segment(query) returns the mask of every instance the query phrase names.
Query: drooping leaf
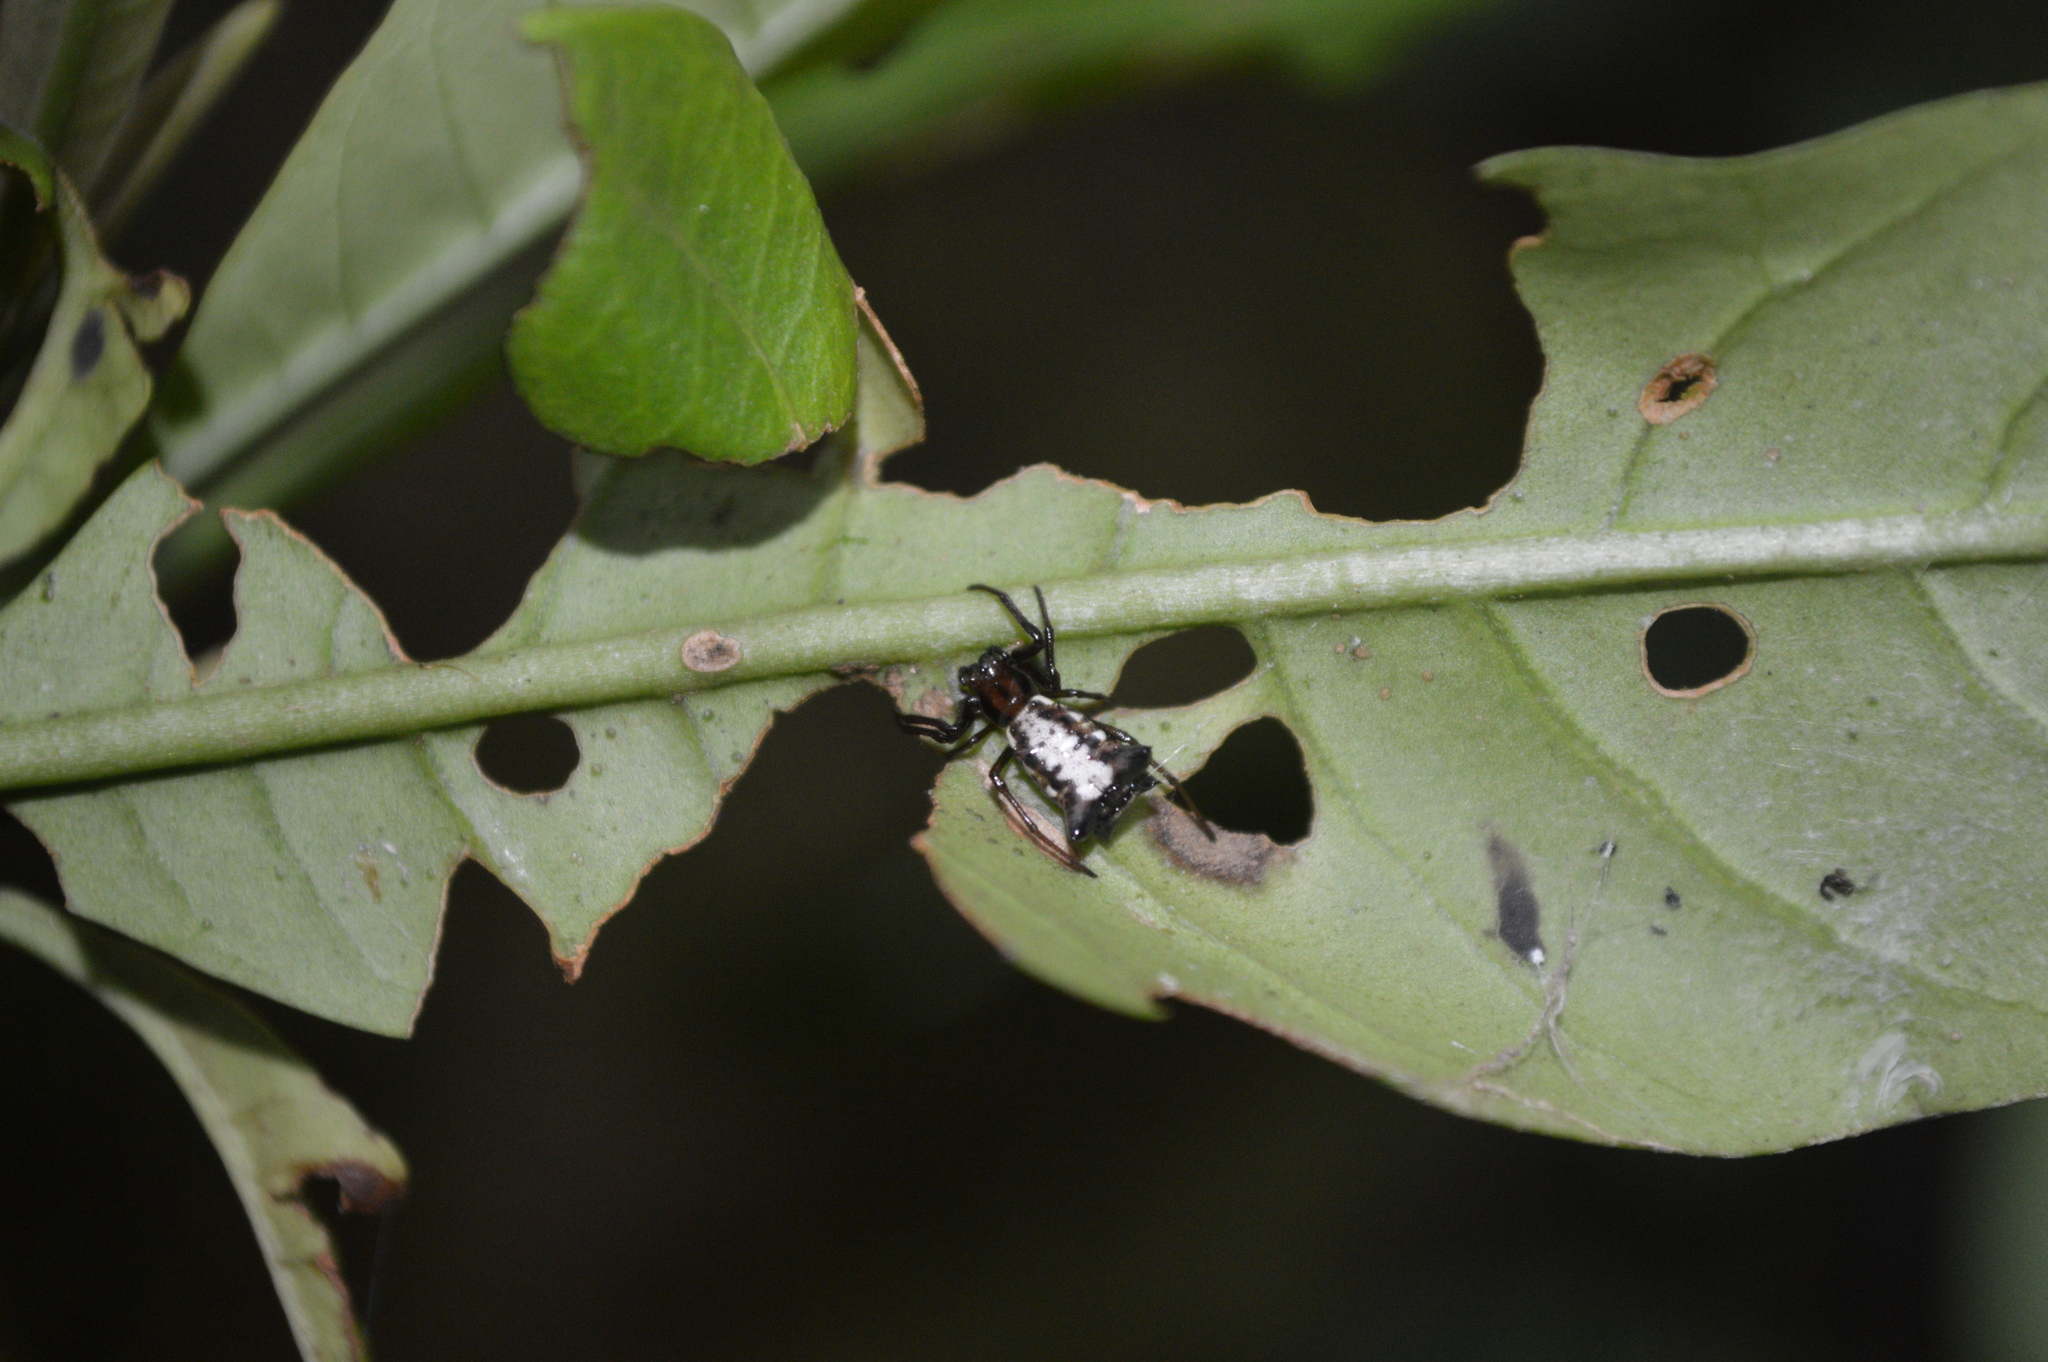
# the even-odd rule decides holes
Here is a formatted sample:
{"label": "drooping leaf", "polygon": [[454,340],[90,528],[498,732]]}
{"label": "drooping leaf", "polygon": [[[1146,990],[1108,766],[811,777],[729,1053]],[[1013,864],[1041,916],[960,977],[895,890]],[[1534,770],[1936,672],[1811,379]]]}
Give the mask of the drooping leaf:
{"label": "drooping leaf", "polygon": [[752,463],[804,447],[845,420],[853,402],[855,321],[852,283],[838,259],[808,185],[790,157],[772,116],[717,26],[685,10],[560,8],[530,14],[524,31],[562,51],[574,125],[589,158],[589,182],[581,212],[533,305],[519,316],[507,345],[512,369],[524,397],[542,422],[590,449],[637,456],[656,446],[685,448],[705,458]]}
{"label": "drooping leaf", "polygon": [[[0,618],[0,696],[42,695],[71,716],[0,728],[0,781],[61,780],[437,728],[518,707],[567,708],[583,764],[554,795],[422,798],[419,827],[461,808],[485,857],[534,903],[574,960],[668,804],[704,818],[773,708],[837,675],[869,675],[927,714],[950,706],[952,668],[1015,628],[970,582],[1047,586],[1068,684],[1104,688],[1138,645],[1189,623],[1234,624],[1260,660],[1243,684],[1185,710],[1116,716],[1182,777],[1248,718],[1275,716],[1299,741],[1316,811],[1310,836],[1288,849],[1200,831],[1143,805],[1087,857],[1096,880],[1062,869],[1009,827],[966,762],[943,779],[927,850],[947,891],[1027,967],[1101,1002],[1140,1011],[1169,994],[1222,1007],[1461,1111],[1566,1134],[1727,1154],[1773,1148],[2037,1093],[2048,1085],[2041,919],[2028,909],[2048,848],[2035,831],[2048,761],[2048,626],[2035,606],[2048,553],[2048,460],[2035,395],[2047,370],[2048,251],[2030,230],[2048,197],[2048,87],[1954,100],[1771,155],[1714,163],[1583,151],[1531,153],[1493,168],[1539,190],[1554,227],[1516,263],[1552,362],[1522,474],[1486,509],[1426,524],[1367,525],[1315,514],[1300,497],[1188,510],[1037,468],[966,501],[873,482],[871,459],[848,482],[654,457],[601,469],[584,516],[497,639],[457,665],[238,687],[168,705],[83,684],[137,649],[129,632],[102,668],[38,680],[34,591]],[[1654,684],[1643,659],[1649,618],[1691,603],[1740,621],[1754,653],[1719,686]],[[179,787],[196,809],[214,776],[290,770],[387,744],[11,801],[41,832],[43,807]],[[282,860],[242,861],[225,805],[204,827],[226,891],[252,894]],[[461,735],[433,734],[416,749],[449,791],[475,778]],[[277,610],[282,576],[252,559],[241,580],[245,613]],[[267,967],[294,948],[242,926],[237,947]],[[258,810],[292,838],[320,826],[274,802]],[[134,910],[147,931],[174,896],[152,888]],[[364,918],[326,906],[306,920],[352,929]],[[157,933],[188,959],[196,934]]]}
{"label": "drooping leaf", "polygon": [[177,1082],[222,1160],[255,1233],[302,1357],[309,1362],[353,1362],[365,1354],[327,1233],[301,1200],[301,1186],[312,1177],[332,1178],[339,1184],[343,1210],[380,1211],[403,1194],[407,1171],[396,1147],[372,1129],[253,1013],[175,964],[12,889],[0,889],[0,941],[25,951],[84,988],[135,1031]]}
{"label": "drooping leaf", "polygon": [[[53,187],[62,279],[44,337],[14,406],[0,430],[0,566],[17,559],[69,518],[89,489],[95,472],[112,454],[147,404],[152,382],[135,342],[155,339],[184,313],[190,294],[181,280],[164,273],[131,280],[101,256],[84,207],[66,177],[58,174]],[[46,170],[37,192],[49,185]],[[11,155],[31,155],[18,146]]]}
{"label": "drooping leaf", "polygon": [[1348,83],[1376,72],[1402,44],[1439,19],[1472,7],[1474,0],[1258,0],[1224,5],[1205,0],[953,0],[933,6],[881,52],[823,53],[768,85],[768,93],[799,162],[819,182],[840,178],[869,159],[923,143],[975,144],[1025,123],[1036,105],[1053,101],[1063,92],[1133,73],[1155,81],[1162,72],[1191,72],[1261,56],[1273,56],[1320,84]]}

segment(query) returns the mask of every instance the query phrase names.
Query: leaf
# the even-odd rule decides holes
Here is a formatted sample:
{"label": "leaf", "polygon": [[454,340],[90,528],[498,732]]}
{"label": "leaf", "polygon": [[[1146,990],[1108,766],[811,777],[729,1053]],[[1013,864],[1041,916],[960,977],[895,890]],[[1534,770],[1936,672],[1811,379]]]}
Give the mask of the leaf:
{"label": "leaf", "polygon": [[206,33],[151,76],[130,106],[105,155],[91,197],[94,218],[111,238],[127,217],[268,36],[281,11],[281,0],[244,0],[214,23]]}
{"label": "leaf", "polygon": [[[375,34],[335,85],[213,276],[148,425],[149,441],[171,475],[217,505],[229,496],[281,498],[324,485],[447,401],[449,385],[495,361],[505,329],[545,263],[542,249],[577,202],[581,173],[562,122],[560,87],[547,50],[521,40],[517,22],[541,0],[396,0]],[[844,9],[844,0],[785,0],[749,6],[702,6],[733,33],[743,66],[763,70]],[[189,565],[209,560],[204,544],[179,555]]]}
{"label": "leaf", "polygon": [[90,195],[97,183],[102,160],[139,87],[170,7],[169,0],[10,0],[4,21],[0,21],[0,120],[33,135],[50,152],[55,163]]}
{"label": "leaf", "polygon": [[[839,480],[776,472],[771,495],[730,519],[754,484],[696,465],[682,486],[661,482],[663,554],[637,542],[649,508],[635,479],[590,499],[583,525],[542,571],[521,610],[478,655],[456,664],[408,664],[374,608],[316,549],[269,514],[227,513],[243,558],[236,585],[238,629],[213,676],[198,683],[152,591],[149,550],[191,504],[156,469],[142,469],[116,492],[31,589],[0,613],[0,723],[152,703],[174,723],[214,704],[241,705],[299,677],[370,686],[397,682],[401,738],[115,785],[33,793],[8,802],[57,857],[70,909],[168,951],[196,967],[331,1019],[389,1034],[408,1030],[430,978],[447,878],[466,855],[482,862],[531,904],[549,925],[557,959],[574,978],[602,921],[626,901],[651,863],[700,839],[773,713],[832,680],[820,674],[726,687],[681,705],[680,685],[644,682],[630,702],[566,714],[584,758],[566,786],[547,796],[520,796],[490,783],[474,760],[481,727],[425,730],[545,703],[552,682],[530,660],[567,654],[586,681],[635,672],[693,677],[681,635],[622,648],[617,637],[674,608],[664,588],[716,563],[717,578],[692,587],[692,608],[726,616],[809,596],[784,570],[791,548],[830,542],[832,522],[803,521],[802,512],[850,494]],[[913,391],[881,329],[864,313],[859,454],[876,458],[920,430]],[[280,724],[298,727],[298,744],[361,736],[332,729],[321,706],[264,701],[220,730],[240,751],[180,751],[172,764],[256,754]],[[439,685],[456,708],[434,721],[407,683]]]}
{"label": "leaf", "polygon": [[[384,835],[407,851],[454,806],[476,830],[476,851],[534,904],[571,963],[654,844],[702,824],[773,710],[837,676],[862,676],[926,714],[948,708],[954,667],[1016,629],[967,583],[1046,584],[1069,685],[1101,687],[1160,633],[1198,623],[1230,623],[1250,642],[1260,666],[1238,687],[1180,710],[1117,715],[1177,775],[1188,776],[1239,725],[1266,714],[1298,738],[1316,803],[1312,832],[1293,848],[1206,839],[1150,800],[1073,875],[1005,824],[970,763],[953,765],[940,786],[927,848],[940,882],[1020,963],[1103,1004],[1149,1011],[1163,995],[1191,998],[1252,1020],[1413,1092],[1489,1119],[1588,1138],[1730,1154],[1832,1137],[2041,1092],[2048,925],[2026,909],[2047,867],[2037,813],[2048,772],[2048,628],[2034,604],[2048,557],[2048,450],[2036,398],[2047,372],[2048,249],[2030,229],[2048,196],[2048,86],[1938,104],[1790,150],[1728,162],[1551,150],[1494,163],[1491,173],[1534,185],[1554,218],[1544,242],[1516,258],[1552,364],[1518,479],[1487,508],[1426,524],[1368,525],[1317,514],[1297,495],[1185,510],[1043,467],[963,500],[877,482],[869,449],[846,477],[710,467],[668,454],[607,465],[585,479],[591,500],[511,622],[479,653],[444,666],[154,690],[140,624],[101,621],[108,599],[154,624],[141,549],[126,567],[132,588],[92,579],[66,609],[30,592],[0,616],[0,782],[93,778],[319,743],[358,746],[100,788],[16,795],[10,804],[54,843],[68,893],[124,814],[115,801],[161,797],[193,825],[164,842],[187,903],[274,902],[278,873],[312,883],[351,837],[266,859],[229,838],[255,828],[290,841],[347,821],[324,795],[242,813],[198,781],[312,779],[320,761],[413,751],[446,792],[476,781],[465,735],[434,732],[416,745],[361,740],[429,731],[522,707],[559,709],[578,734],[581,765],[548,797],[446,793],[365,774],[333,785],[391,811]],[[1741,615],[1756,655],[1747,671],[1716,689],[1653,686],[1641,662],[1646,621],[1694,602]],[[274,911],[234,927],[232,948],[298,989],[334,987],[298,963],[315,931],[342,933],[370,920],[335,893],[288,921]],[[239,583],[244,631],[310,595],[278,562],[252,553]],[[129,923],[189,959],[224,952],[165,919],[170,889],[145,886]],[[73,800],[70,842],[44,813]],[[145,479],[108,504],[137,511]],[[110,546],[142,535],[133,523],[105,530]],[[1707,356],[1717,378],[1688,408]]]}
{"label": "leaf", "polygon": [[342,1100],[256,1015],[176,965],[14,890],[0,888],[0,940],[24,950],[91,993],[136,1032],[178,1083],[220,1156],[254,1230],[303,1359],[325,1362],[366,1356],[326,1232],[300,1199],[307,1178],[331,1177],[340,1184],[342,1209],[380,1211],[402,1196],[407,1172],[398,1151]]}
{"label": "leaf", "polygon": [[524,31],[562,51],[575,128],[589,156],[589,183],[581,213],[532,306],[519,316],[507,346],[522,394],[544,424],[594,450],[637,456],[656,446],[683,447],[705,458],[751,463],[804,447],[846,419],[854,397],[854,289],[833,248],[808,185],[791,160],[770,112],[717,27],[686,10],[565,8],[536,11]]}
{"label": "leaf", "polygon": [[0,565],[21,558],[68,519],[89,490],[95,472],[112,454],[148,402],[152,382],[134,342],[156,339],[184,313],[190,295],[182,280],[163,272],[132,281],[100,256],[86,212],[67,179],[58,175],[54,193],[63,275],[54,309],[24,387],[0,432]]}
{"label": "leaf", "polygon": [[1186,72],[1272,53],[1321,84],[1353,82],[1375,72],[1399,46],[1432,21],[1472,6],[1472,0],[1263,0],[1219,6],[1207,0],[1129,0],[1107,5],[1090,0],[954,0],[935,6],[881,54],[855,50],[839,60],[812,60],[770,83],[767,92],[798,161],[817,182],[834,180],[877,157],[910,145],[986,141],[991,134],[1019,125],[1038,106],[1091,81],[1134,72],[1156,79],[1159,71]]}

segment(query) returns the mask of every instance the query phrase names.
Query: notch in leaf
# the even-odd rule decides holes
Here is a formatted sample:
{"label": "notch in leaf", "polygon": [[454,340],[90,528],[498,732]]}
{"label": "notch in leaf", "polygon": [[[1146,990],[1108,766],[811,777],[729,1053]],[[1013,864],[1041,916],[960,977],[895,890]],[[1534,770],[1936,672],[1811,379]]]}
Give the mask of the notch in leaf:
{"label": "notch in leaf", "polygon": [[636,456],[661,445],[712,459],[754,463],[804,446],[846,421],[855,396],[855,290],[828,237],[811,190],[794,163],[769,110],[717,26],[683,9],[543,9],[526,18],[524,33],[557,48],[563,62],[571,121],[585,156],[587,181],[581,212],[535,300],[516,320],[508,346],[512,371],[527,402],[548,427],[595,450]]}

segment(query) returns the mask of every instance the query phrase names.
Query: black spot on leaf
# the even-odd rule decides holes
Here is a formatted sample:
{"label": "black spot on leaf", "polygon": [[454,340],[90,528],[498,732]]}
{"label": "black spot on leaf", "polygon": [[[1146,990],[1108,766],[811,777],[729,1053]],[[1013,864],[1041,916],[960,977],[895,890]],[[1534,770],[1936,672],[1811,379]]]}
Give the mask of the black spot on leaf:
{"label": "black spot on leaf", "polygon": [[87,313],[73,336],[70,355],[73,382],[84,380],[97,365],[104,353],[106,344],[106,325],[103,313],[96,309]]}
{"label": "black spot on leaf", "polygon": [[1531,964],[1543,964],[1545,954],[1540,934],[1540,907],[1520,853],[1497,834],[1488,839],[1488,852],[1496,888],[1496,933],[1508,948]]}
{"label": "black spot on leaf", "polygon": [[1841,868],[1836,868],[1824,876],[1820,882],[1818,892],[1825,901],[1833,901],[1838,898],[1845,898],[1857,892],[1858,887]]}

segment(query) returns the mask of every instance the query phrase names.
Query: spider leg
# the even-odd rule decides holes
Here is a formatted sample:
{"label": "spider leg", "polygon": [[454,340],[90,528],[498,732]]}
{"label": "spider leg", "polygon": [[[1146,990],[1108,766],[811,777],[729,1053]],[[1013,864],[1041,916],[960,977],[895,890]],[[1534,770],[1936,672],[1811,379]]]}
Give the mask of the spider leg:
{"label": "spider leg", "polygon": [[1044,852],[1069,868],[1092,878],[1097,876],[1078,859],[1072,848],[1051,838],[1030,815],[1002,777],[1002,772],[1016,756],[1015,749],[1006,747],[990,769],[989,780],[993,792],[1004,807],[1008,819]]}
{"label": "spider leg", "polygon": [[1035,584],[1033,590],[1039,609],[1044,647],[1044,669],[1054,691],[1063,689],[1055,657],[1055,634],[1041,587]]}
{"label": "spider leg", "polygon": [[947,760],[953,759],[987,732],[986,727],[979,733],[971,732],[983,717],[979,705],[970,697],[961,702],[954,722],[950,723],[924,715],[899,713],[895,716],[899,727],[906,732],[948,746]]}
{"label": "spider leg", "polygon": [[[971,584],[968,589],[981,591],[995,596],[1018,624],[1029,639],[1029,643],[1010,650],[1006,658],[1013,663],[1023,663],[1045,651],[1050,641],[1049,637],[1033,626],[1007,594],[995,588],[981,584]],[[1037,668],[1026,668],[1027,672],[1037,675]],[[1056,673],[1051,688],[1057,688]]]}
{"label": "spider leg", "polygon": [[1070,688],[1057,688],[1046,691],[1049,698],[1058,699],[1070,699],[1075,698],[1098,702],[1108,702],[1112,697],[1102,693],[1086,690]]}
{"label": "spider leg", "polygon": [[1040,629],[1034,626],[1022,612],[1009,595],[998,589],[984,584],[971,584],[967,589],[984,592],[995,597],[1018,624],[1027,637],[1036,642],[1044,642]]}

